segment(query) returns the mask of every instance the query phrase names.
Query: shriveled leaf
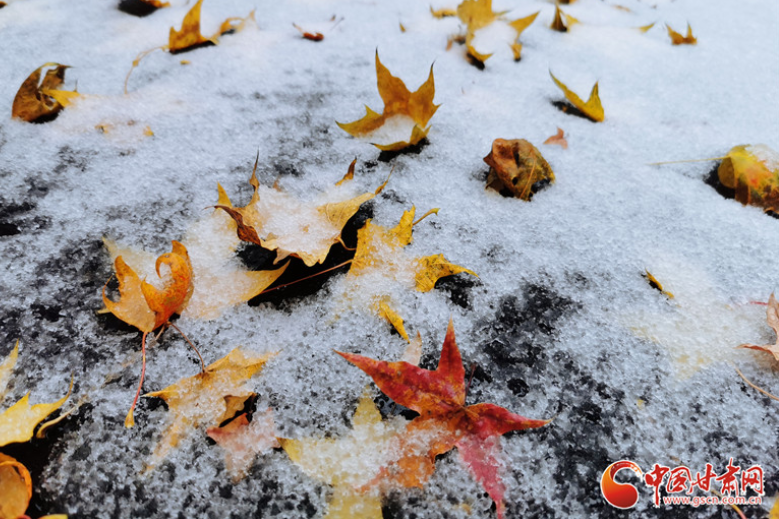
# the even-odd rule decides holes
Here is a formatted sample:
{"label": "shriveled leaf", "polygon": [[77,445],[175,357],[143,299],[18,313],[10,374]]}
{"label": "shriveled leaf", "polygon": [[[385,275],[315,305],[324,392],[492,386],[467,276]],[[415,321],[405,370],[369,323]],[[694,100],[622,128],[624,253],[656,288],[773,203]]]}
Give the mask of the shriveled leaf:
{"label": "shriveled leaf", "polygon": [[741,344],[738,348],[748,348],[763,351],[772,354],[779,362],[779,304],[772,292],[767,305],[766,314],[766,319],[768,326],[772,328],[776,336],[775,344],[760,345],[750,344]]}
{"label": "shriveled leaf", "polygon": [[[44,93],[45,90],[50,93],[60,87],[64,80],[65,72],[69,66],[51,62],[43,65],[31,73],[21,85],[14,99],[12,109],[12,117],[29,122],[33,122],[56,115],[64,107],[57,100]],[[41,75],[44,69],[48,69],[42,79]]]}
{"label": "shriveled leaf", "polygon": [[27,394],[0,415],[0,447],[12,443],[28,442],[32,437],[36,426],[52,413],[61,407],[69,397],[74,383],[71,382],[70,388],[65,396],[56,402],[30,405],[29,400],[30,393]]}
{"label": "shriveled leaf", "polygon": [[565,140],[564,131],[560,128],[558,126],[556,135],[551,136],[545,140],[543,144],[550,145],[559,145],[564,149],[568,149],[568,144],[566,138]]}
{"label": "shriveled leaf", "polygon": [[185,438],[191,436],[200,426],[217,427],[227,408],[225,397],[229,396],[245,400],[254,395],[248,385],[249,379],[261,370],[265,364],[274,354],[257,355],[248,353],[236,348],[226,356],[208,366],[205,371],[193,376],[184,378],[160,391],[152,392],[143,396],[161,398],[167,403],[169,411],[168,425],[154,451],[147,468],[152,469],[160,462]]}
{"label": "shriveled leaf", "polygon": [[693,45],[697,44],[697,39],[693,36],[691,27],[688,23],[687,28],[687,32],[685,36],[673,30],[670,26],[666,25],[667,31],[673,45],[679,45],[686,44]]}
{"label": "shriveled leaf", "polygon": [[25,512],[32,497],[32,482],[30,474],[26,467],[15,459],[9,456],[0,453],[0,519],[17,519],[24,516]]}
{"label": "shriveled leaf", "polygon": [[513,196],[526,201],[530,200],[533,194],[533,186],[543,180],[555,181],[555,176],[549,165],[538,150],[529,142],[523,139],[496,139],[493,143],[491,152],[482,160],[491,167],[487,180],[487,186],[500,192],[507,192]]}
{"label": "shriveled leaf", "polygon": [[718,169],[719,180],[724,186],[735,190],[735,199],[745,205],[753,205],[768,210],[779,212],[779,153],[764,144],[756,145],[741,145],[733,147],[722,161]]}
{"label": "shriveled leaf", "polygon": [[650,285],[657,290],[670,299],[674,299],[674,295],[670,291],[665,290],[663,286],[658,279],[647,270],[645,270],[645,276]]}
{"label": "shriveled leaf", "polygon": [[555,83],[563,92],[567,100],[587,117],[595,122],[602,122],[605,117],[603,108],[599,96],[597,81],[593,87],[589,99],[585,102],[575,93],[559,80],[550,72],[550,75]]}
{"label": "shriveled leaf", "polygon": [[276,432],[272,412],[269,408],[263,414],[255,413],[250,423],[245,413],[240,415],[223,427],[214,427],[207,429],[208,436],[216,442],[225,452],[225,467],[235,484],[245,477],[257,456],[280,446],[276,438]]}
{"label": "shriveled leaf", "polygon": [[457,10],[452,8],[442,8],[435,10],[430,5],[430,11],[432,15],[436,18],[441,19],[447,17],[453,17],[458,15]]}
{"label": "shriveled leaf", "polygon": [[[381,391],[397,403],[420,413],[409,425],[402,452],[407,453],[395,465],[384,469],[383,474],[392,476],[395,482],[410,485],[422,484],[433,471],[435,457],[455,447],[461,448],[461,457],[474,476],[496,502],[499,518],[504,514],[503,494],[505,488],[500,478],[498,457],[500,453],[498,437],[511,431],[541,427],[550,421],[529,419],[494,404],[482,403],[465,407],[465,372],[459,350],[456,344],[453,324],[450,320],[437,369],[433,371],[423,369],[404,362],[379,361],[355,354],[336,352],[369,375]],[[427,455],[420,454],[420,444],[425,446]]]}
{"label": "shriveled leaf", "polygon": [[391,119],[396,122],[403,119],[413,125],[410,137],[406,140],[396,140],[388,144],[373,143],[382,150],[398,150],[418,143],[425,138],[429,130],[428,123],[438,109],[438,105],[433,104],[435,89],[432,66],[427,80],[413,93],[409,91],[402,80],[393,76],[390,72],[379,60],[378,52],[376,52],[377,87],[384,104],[384,111],[380,114],[366,106],[366,114],[362,119],[349,123],[337,123],[344,131],[356,137],[367,136],[381,127]]}
{"label": "shriveled leaf", "polygon": [[238,237],[242,240],[257,244],[266,249],[277,252],[276,263],[289,256],[298,257],[308,266],[312,266],[325,260],[334,244],[341,242],[341,231],[349,220],[359,209],[362,204],[374,198],[383,189],[384,184],[372,193],[364,193],[356,197],[344,200],[342,185],[349,175],[343,179],[331,190],[321,195],[316,203],[304,203],[282,191],[261,186],[256,179],[256,164],[250,182],[254,189],[251,201],[244,208],[235,207],[228,203],[220,204],[216,206],[226,212],[236,223]]}

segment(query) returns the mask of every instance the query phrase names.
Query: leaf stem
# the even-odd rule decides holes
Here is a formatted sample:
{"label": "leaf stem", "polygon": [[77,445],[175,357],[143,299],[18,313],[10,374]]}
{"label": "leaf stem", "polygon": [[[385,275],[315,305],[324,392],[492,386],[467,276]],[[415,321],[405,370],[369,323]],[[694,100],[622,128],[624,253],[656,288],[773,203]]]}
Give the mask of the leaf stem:
{"label": "leaf stem", "polygon": [[739,375],[749,386],[758,391],[775,400],[779,401],[779,397],[777,397],[756,385],[747,379],[739,369],[739,368],[734,365],[733,366]]}
{"label": "leaf stem", "polygon": [[303,281],[310,279],[334,270],[344,266],[353,262],[352,258],[332,267],[327,269],[305,277],[297,280],[264,290],[259,295],[260,295],[292,285],[296,284]]}
{"label": "leaf stem", "polygon": [[186,335],[173,323],[169,322],[168,324],[176,330],[180,334],[196,353],[198,355],[201,365],[201,372],[205,373],[206,370],[203,358],[199,351]]}
{"label": "leaf stem", "polygon": [[723,160],[728,157],[715,157],[713,158],[697,159],[693,159],[673,161],[656,162],[646,164],[652,166],[657,165],[676,164],[683,163],[702,162],[706,162],[718,160]]}
{"label": "leaf stem", "polygon": [[142,368],[138,386],[132,405],[126,416],[124,424],[126,428],[130,428],[134,426],[134,421],[133,412],[135,408],[142,389],[142,387],[145,375],[146,365],[146,350],[145,345],[148,332],[144,332],[142,339]]}

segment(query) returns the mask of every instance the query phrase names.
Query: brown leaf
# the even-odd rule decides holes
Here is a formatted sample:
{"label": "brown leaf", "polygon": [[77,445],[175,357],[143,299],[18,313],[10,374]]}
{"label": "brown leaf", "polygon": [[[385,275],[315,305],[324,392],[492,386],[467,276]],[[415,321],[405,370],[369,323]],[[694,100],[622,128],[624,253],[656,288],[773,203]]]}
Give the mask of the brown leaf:
{"label": "brown leaf", "polygon": [[552,145],[560,145],[563,149],[567,149],[568,145],[567,141],[564,136],[564,131],[558,127],[555,135],[551,136],[545,140],[543,144]]}
{"label": "brown leaf", "polygon": [[[29,122],[36,122],[54,117],[64,106],[55,99],[43,92],[57,90],[64,81],[65,72],[68,66],[49,62],[32,72],[22,84],[14,99],[12,109],[12,117]],[[42,79],[41,74],[44,68],[49,68]]]}
{"label": "brown leaf", "polygon": [[670,26],[666,25],[667,31],[673,45],[679,45],[686,44],[693,45],[697,44],[697,39],[693,36],[691,27],[688,22],[687,29],[687,33],[685,37],[683,35],[673,30]]}
{"label": "brown leaf", "polygon": [[533,187],[538,181],[547,180],[554,183],[555,177],[551,167],[536,148],[529,141],[522,139],[509,140],[501,139],[496,139],[493,143],[491,152],[483,159],[490,167],[490,171],[487,181],[487,186],[500,192],[506,191],[515,197],[529,202],[534,193]]}

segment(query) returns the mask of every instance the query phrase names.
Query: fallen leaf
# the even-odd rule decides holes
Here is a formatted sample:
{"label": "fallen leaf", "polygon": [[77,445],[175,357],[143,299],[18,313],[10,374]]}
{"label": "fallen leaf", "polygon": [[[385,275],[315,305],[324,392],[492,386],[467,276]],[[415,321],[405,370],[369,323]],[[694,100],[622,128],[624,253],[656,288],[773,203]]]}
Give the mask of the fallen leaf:
{"label": "fallen leaf", "polygon": [[650,285],[651,286],[663,294],[670,299],[674,299],[674,295],[670,292],[665,290],[662,284],[648,270],[645,270],[645,276]]}
{"label": "fallen leaf", "polygon": [[172,27],[170,28],[168,46],[168,50],[172,53],[180,52],[185,50],[208,42],[216,44],[216,39],[211,38],[207,38],[200,33],[200,23],[201,9],[203,0],[198,0],[187,13],[182,22],[181,29],[177,30]]}
{"label": "fallen leaf", "polygon": [[337,438],[280,439],[280,443],[290,458],[307,476],[333,487],[333,493],[327,504],[326,519],[382,519],[381,495],[377,488],[371,484],[381,472],[382,468],[396,460],[396,441],[405,424],[403,419],[383,421],[367,389],[361,397],[352,419],[352,428],[347,435]]}
{"label": "fallen leaf", "polygon": [[495,139],[490,152],[483,160],[491,167],[487,180],[487,186],[500,192],[506,192],[515,197],[529,202],[534,193],[533,186],[544,179],[554,184],[555,178],[553,171],[541,154],[531,143],[523,139],[508,140],[504,139]]}
{"label": "fallen leaf", "polygon": [[581,22],[576,18],[563,12],[557,5],[556,5],[554,18],[550,26],[550,28],[556,31],[561,32],[567,32],[572,26]]}
{"label": "fallen leaf", "polygon": [[324,35],[319,32],[307,32],[297,25],[293,23],[292,25],[300,32],[303,38],[308,40],[315,41],[321,41],[324,39]]}
{"label": "fallen leaf", "polygon": [[653,22],[653,23],[638,27],[637,28],[640,32],[645,33],[649,31],[656,23],[657,22]]}
{"label": "fallen leaf", "polygon": [[261,414],[255,412],[250,423],[245,412],[241,414],[227,424],[221,427],[210,427],[206,432],[225,452],[225,467],[235,484],[246,476],[257,455],[263,454],[274,448],[279,448],[280,445],[276,438],[276,431],[272,411],[269,409]]}
{"label": "fallen leaf", "polygon": [[550,72],[550,75],[555,83],[563,92],[567,100],[577,109],[594,122],[602,122],[605,117],[603,108],[599,96],[597,81],[593,87],[590,96],[586,103],[575,93],[570,90],[566,85],[561,82]]}
{"label": "fallen leaf", "polygon": [[382,191],[386,182],[372,193],[365,193],[350,199],[344,199],[343,185],[353,176],[353,169],[332,189],[324,193],[313,203],[302,202],[282,191],[260,185],[256,175],[257,161],[249,182],[254,189],[252,199],[245,207],[234,207],[228,200],[215,206],[229,214],[237,224],[237,234],[241,240],[257,244],[266,249],[277,253],[276,263],[290,256],[299,258],[309,267],[325,261],[333,244],[342,243],[341,236],[342,229],[363,203],[372,199]]}
{"label": "fallen leaf", "polygon": [[[20,87],[14,99],[12,107],[12,117],[29,122],[38,122],[52,118],[65,107],[50,96],[51,92],[57,90],[63,83],[66,69],[70,66],[49,62],[36,69],[25,80]],[[41,80],[42,70],[48,68],[45,74]]]}
{"label": "fallen leaf", "polygon": [[[403,466],[418,469],[416,455],[412,454],[415,463],[397,466],[383,470],[383,476],[390,478],[394,469],[395,479],[406,484],[414,482],[422,483],[425,477],[432,473],[435,457],[457,447],[462,461],[496,503],[498,517],[503,518],[505,509],[503,498],[505,487],[501,478],[498,459],[501,445],[494,439],[511,431],[540,427],[547,424],[549,420],[535,420],[511,413],[500,406],[485,403],[465,406],[465,372],[459,350],[456,344],[453,324],[450,320],[437,369],[426,370],[405,362],[391,362],[374,360],[360,355],[341,352],[336,352],[369,375],[380,390],[398,404],[420,413],[409,425],[409,429],[417,433],[410,436],[418,443],[422,430],[433,434],[428,440],[428,469],[422,472],[422,477],[404,473]],[[417,446],[412,452],[418,452]]]}
{"label": "fallen leaf", "polygon": [[32,496],[32,482],[30,474],[26,467],[15,459],[9,456],[0,453],[0,519],[16,519],[24,516]]}
{"label": "fallen leaf", "polygon": [[669,26],[666,24],[668,34],[671,39],[673,45],[679,45],[686,44],[693,45],[697,44],[697,39],[693,36],[691,27],[688,22],[687,28],[687,32],[686,36],[683,36],[679,33],[675,31]]}
{"label": "fallen leaf", "polygon": [[767,211],[779,212],[779,154],[765,144],[756,145],[741,145],[733,147],[723,159],[718,169],[719,182],[728,188],[735,190],[735,199],[745,205],[750,205],[761,207]]}
{"label": "fallen leaf", "polygon": [[560,145],[563,149],[567,149],[568,145],[567,141],[564,136],[564,131],[558,127],[555,135],[551,136],[545,140],[543,144],[552,145]]}
{"label": "fallen leaf", "polygon": [[509,25],[517,32],[515,40],[510,46],[514,56],[515,61],[519,61],[521,58],[522,45],[519,41],[521,35],[535,20],[540,12],[540,11],[531,15],[509,22]]}
{"label": "fallen leaf", "polygon": [[[468,56],[482,67],[486,61],[492,54],[478,52],[473,45],[473,40],[477,31],[487,27],[500,19],[505,12],[493,12],[492,7],[492,0],[465,0],[457,8],[458,17],[466,26],[466,33],[464,41]],[[521,57],[522,45],[518,42],[522,32],[533,23],[539,13],[537,12],[526,17],[520,18],[508,23],[516,32],[516,36],[510,47],[514,55],[514,59],[518,61]]]}
{"label": "fallen leaf", "polygon": [[406,32],[406,30],[405,26],[401,23],[399,23],[399,28],[402,34]]}
{"label": "fallen leaf", "polygon": [[741,344],[738,348],[746,348],[758,350],[770,353],[779,361],[779,304],[772,292],[767,305],[766,314],[766,322],[772,329],[776,336],[775,344],[762,345],[748,344]]}
{"label": "fallen leaf", "polygon": [[432,66],[427,80],[413,93],[409,91],[402,80],[393,76],[381,62],[377,51],[375,56],[378,91],[384,103],[383,113],[379,114],[366,106],[366,114],[362,119],[349,123],[337,123],[343,130],[355,137],[361,137],[371,134],[389,122],[398,123],[403,127],[403,123],[413,124],[410,137],[405,141],[398,140],[387,144],[372,143],[382,151],[396,151],[417,144],[426,137],[430,129],[429,123],[439,106],[432,103],[435,93],[433,71]]}
{"label": "fallen leaf", "polygon": [[354,294],[369,294],[372,310],[391,324],[407,342],[409,338],[401,317],[394,309],[391,294],[384,291],[387,286],[426,292],[433,289],[437,280],[443,277],[464,272],[476,276],[473,271],[448,262],[442,254],[416,258],[411,257],[402,250],[412,241],[412,228],[429,214],[436,213],[437,209],[432,210],[414,223],[415,208],[404,212],[397,226],[390,229],[377,225],[368,220],[363,228],[358,230],[356,252],[347,276],[348,290],[351,298]]}
{"label": "fallen leaf", "polygon": [[[71,381],[70,389],[65,396],[56,402],[30,405],[29,401],[30,393],[28,393],[14,404],[0,413],[0,447],[13,443],[27,442],[32,438],[35,428],[49,415],[61,407],[70,396],[73,385]],[[18,340],[13,350],[0,366],[0,401],[6,396],[5,391],[18,357],[18,349],[19,343]]]}
{"label": "fallen leaf", "polygon": [[436,18],[441,19],[447,17],[454,17],[458,15],[457,9],[447,8],[443,8],[435,10],[430,5],[430,11],[432,15]]}
{"label": "fallen leaf", "polygon": [[153,469],[184,439],[190,436],[201,426],[210,427],[217,427],[228,409],[227,397],[233,397],[233,408],[237,398],[242,402],[255,395],[248,386],[249,379],[261,370],[265,364],[274,354],[257,355],[247,353],[237,348],[227,355],[208,366],[205,370],[193,376],[184,378],[160,391],[148,393],[143,396],[161,398],[167,403],[169,412],[168,424],[154,450],[147,469]]}

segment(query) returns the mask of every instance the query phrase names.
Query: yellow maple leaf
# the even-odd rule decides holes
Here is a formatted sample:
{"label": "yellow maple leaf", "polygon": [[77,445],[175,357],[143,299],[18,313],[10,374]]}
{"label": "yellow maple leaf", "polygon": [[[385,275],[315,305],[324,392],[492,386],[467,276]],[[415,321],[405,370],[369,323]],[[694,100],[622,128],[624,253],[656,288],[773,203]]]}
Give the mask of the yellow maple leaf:
{"label": "yellow maple leaf", "polygon": [[567,32],[572,26],[576,24],[581,23],[578,19],[564,12],[556,5],[554,18],[550,26],[550,28],[556,31],[561,32]]}
{"label": "yellow maple leaf", "polygon": [[[72,381],[67,395],[56,402],[30,405],[29,400],[30,392],[0,414],[0,447],[9,444],[29,441],[32,437],[36,426],[53,412],[61,407],[69,397],[72,389]],[[13,350],[0,366],[0,399],[5,398],[5,390],[18,357],[18,340]]]}
{"label": "yellow maple leaf", "polygon": [[384,111],[380,114],[366,106],[366,114],[362,119],[349,123],[336,122],[342,129],[351,135],[361,137],[371,134],[389,122],[402,126],[404,131],[406,126],[413,124],[410,137],[406,140],[397,140],[388,144],[373,143],[375,146],[384,151],[396,151],[417,144],[426,137],[430,129],[429,123],[439,106],[434,104],[435,87],[432,66],[427,80],[413,93],[409,91],[402,80],[394,76],[390,72],[380,61],[377,50],[375,58],[378,91],[384,103]]}
{"label": "yellow maple leaf", "polygon": [[308,476],[333,487],[332,496],[328,502],[324,519],[382,519],[381,495],[373,483],[380,474],[382,469],[397,458],[394,441],[405,426],[404,419],[383,421],[367,388],[361,397],[352,420],[352,428],[346,436],[335,438],[279,439],[281,445],[293,462]]}
{"label": "yellow maple leaf", "polygon": [[[254,394],[248,386],[249,379],[260,371],[266,363],[275,353],[259,355],[246,353],[237,347],[227,355],[208,366],[205,370],[193,376],[184,378],[160,391],[148,393],[143,396],[161,398],[167,403],[169,411],[169,422],[153,452],[147,468],[153,469],[184,439],[190,436],[201,426],[210,427],[217,427],[230,408],[235,409],[238,403],[242,404]],[[225,398],[231,396],[232,404]]]}
{"label": "yellow maple leaf", "polygon": [[392,295],[384,290],[388,286],[398,286],[425,292],[432,290],[437,280],[443,277],[464,272],[477,276],[474,272],[466,268],[448,262],[442,254],[416,258],[411,257],[401,250],[412,241],[413,226],[430,214],[437,213],[437,209],[431,210],[418,220],[414,222],[415,208],[404,212],[398,225],[390,229],[374,224],[370,220],[358,231],[356,252],[347,276],[347,282],[360,287],[350,287],[349,292],[367,292],[371,295],[372,309],[375,313],[389,322],[405,340],[409,340],[402,317],[393,309]]}
{"label": "yellow maple leaf", "polygon": [[688,22],[687,28],[687,32],[686,37],[675,31],[669,26],[666,24],[667,31],[673,45],[679,45],[686,44],[693,45],[697,44],[697,39],[693,36],[691,27]]}
{"label": "yellow maple leaf", "polygon": [[521,35],[535,20],[540,12],[539,10],[538,12],[522,18],[517,19],[509,23],[509,26],[516,30],[516,34],[515,41],[510,45],[515,61],[519,61],[521,58],[522,45],[519,41]]}
{"label": "yellow maple leaf", "polygon": [[[51,96],[52,91],[56,91],[63,83],[66,69],[70,66],[49,62],[36,69],[25,80],[20,87],[14,99],[12,107],[12,117],[29,122],[39,122],[50,119],[57,115],[65,106]],[[42,79],[41,74],[44,69],[48,69]]]}
{"label": "yellow maple leaf", "polygon": [[333,244],[342,243],[341,236],[342,229],[363,203],[372,199],[382,191],[386,182],[372,193],[365,193],[349,199],[344,199],[342,186],[353,176],[353,168],[330,190],[320,195],[313,204],[300,201],[294,197],[278,189],[261,186],[256,175],[256,161],[250,182],[254,190],[252,198],[248,204],[241,208],[234,207],[228,200],[217,205],[233,218],[237,227],[237,235],[242,240],[256,244],[277,253],[276,263],[290,256],[299,258],[309,267],[325,261]]}
{"label": "yellow maple leaf", "polygon": [[553,75],[550,70],[550,75],[555,83],[563,92],[566,98],[573,106],[584,114],[588,118],[595,122],[602,122],[605,117],[604,111],[599,97],[598,82],[595,83],[590,94],[589,99],[585,102],[575,93]]}
{"label": "yellow maple leaf", "polygon": [[[492,0],[465,0],[457,8],[458,17],[466,26],[465,43],[468,56],[481,67],[492,55],[480,52],[474,48],[473,41],[477,31],[486,28],[502,17],[506,11],[496,13],[492,9]],[[539,12],[510,22],[507,24],[516,31],[514,42],[510,44],[515,60],[519,60],[521,56],[522,45],[518,42],[523,31],[532,24]]]}

